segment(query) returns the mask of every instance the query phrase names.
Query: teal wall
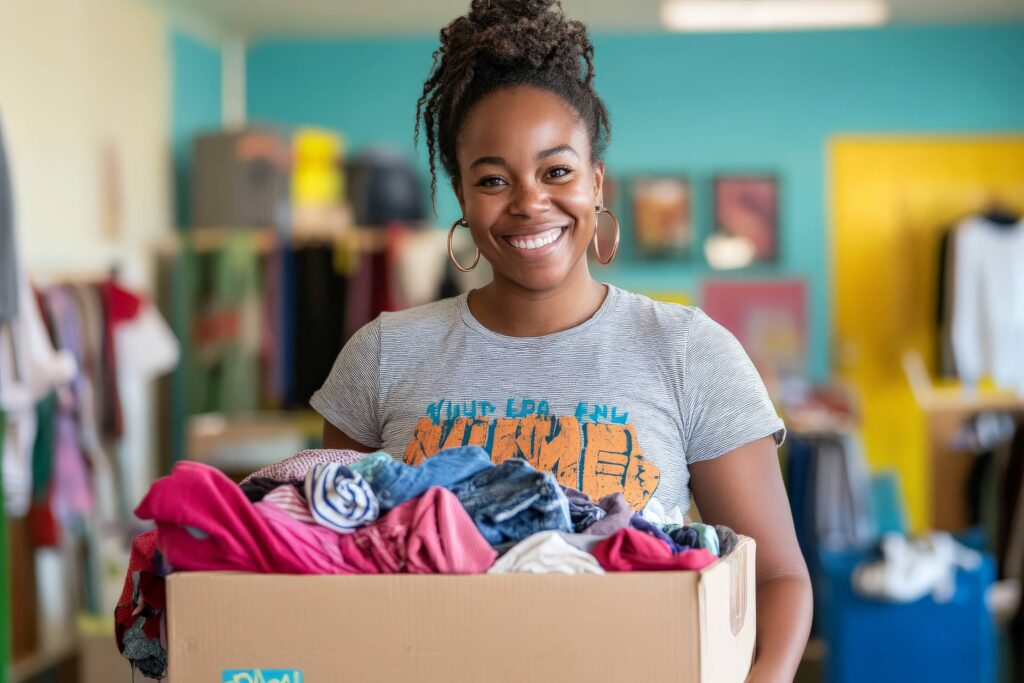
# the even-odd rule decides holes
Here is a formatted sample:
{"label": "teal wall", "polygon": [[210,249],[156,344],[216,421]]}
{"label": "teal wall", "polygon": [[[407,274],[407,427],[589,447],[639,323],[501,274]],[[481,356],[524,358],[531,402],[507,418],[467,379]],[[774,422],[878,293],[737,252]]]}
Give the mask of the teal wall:
{"label": "teal wall", "polygon": [[222,69],[220,47],[214,44],[204,42],[179,29],[172,29],[170,41],[172,72],[172,103],[171,132],[175,187],[175,218],[177,226],[181,227],[189,225],[189,201],[190,197],[189,176],[192,137],[197,133],[219,128],[222,120]]}
{"label": "teal wall", "polygon": [[[810,371],[820,379],[828,374],[830,280],[826,196],[827,140],[831,134],[846,132],[947,132],[1024,130],[1024,25],[998,27],[917,28],[777,34],[696,35],[596,35],[597,85],[612,114],[613,138],[607,157],[609,172],[621,177],[651,171],[685,173],[694,183],[696,224],[699,238],[710,232],[710,177],[719,171],[775,171],[782,179],[782,230],[779,263],[746,270],[730,277],[805,277],[809,283],[811,323]],[[414,106],[429,68],[436,37],[391,39],[271,40],[251,45],[247,61],[247,106],[249,119],[287,125],[314,124],[344,131],[354,149],[369,143],[386,143],[406,150],[411,158]],[[636,262],[627,250],[621,262],[597,274],[600,278],[637,290],[684,290],[698,298],[700,282],[711,274],[698,251],[688,262]],[[438,201],[439,223],[446,224],[459,216],[454,198],[446,188]]]}

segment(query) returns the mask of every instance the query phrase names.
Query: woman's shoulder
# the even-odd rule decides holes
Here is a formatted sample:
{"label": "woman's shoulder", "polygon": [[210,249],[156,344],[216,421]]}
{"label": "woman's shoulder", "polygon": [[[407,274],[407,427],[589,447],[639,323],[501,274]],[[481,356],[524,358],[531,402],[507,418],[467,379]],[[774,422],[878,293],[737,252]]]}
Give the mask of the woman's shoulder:
{"label": "woman's shoulder", "polygon": [[619,324],[627,321],[640,332],[652,334],[663,333],[670,335],[677,339],[680,334],[686,336],[693,328],[701,328],[712,322],[700,308],[678,302],[655,299],[647,295],[623,289],[615,288],[615,294],[617,298],[616,313]]}
{"label": "woman's shoulder", "polygon": [[381,313],[376,322],[380,327],[382,333],[403,335],[407,334],[432,333],[451,326],[458,318],[458,297],[451,297],[394,312],[387,312]]}

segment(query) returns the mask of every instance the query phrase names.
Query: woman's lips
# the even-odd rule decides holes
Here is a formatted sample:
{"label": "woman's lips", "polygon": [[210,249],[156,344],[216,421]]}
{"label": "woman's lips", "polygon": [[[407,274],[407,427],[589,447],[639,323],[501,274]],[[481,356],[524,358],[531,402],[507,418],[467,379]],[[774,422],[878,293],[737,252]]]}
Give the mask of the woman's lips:
{"label": "woman's lips", "polygon": [[539,232],[526,235],[518,235],[504,236],[503,239],[518,252],[529,254],[533,252],[548,252],[554,249],[548,249],[560,241],[562,235],[566,230],[568,226],[558,226]]}

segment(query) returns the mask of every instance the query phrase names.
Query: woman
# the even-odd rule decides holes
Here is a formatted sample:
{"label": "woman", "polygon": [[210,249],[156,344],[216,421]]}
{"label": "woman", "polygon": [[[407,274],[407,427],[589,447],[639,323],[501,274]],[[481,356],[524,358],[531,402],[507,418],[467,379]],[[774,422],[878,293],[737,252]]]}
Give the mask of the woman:
{"label": "woman", "polygon": [[[556,0],[473,0],[470,11],[441,30],[441,44],[417,107],[417,137],[423,121],[435,194],[437,160],[450,178],[463,215],[451,231],[467,226],[479,251],[472,263],[454,264],[466,270],[485,257],[494,270],[493,282],[466,295],[378,318],[355,334],[342,350],[328,379],[311,401],[324,418],[324,447],[386,451],[414,464],[448,445],[483,444],[497,461],[516,454],[594,497],[618,491],[638,510],[653,502],[687,512],[691,489],[704,522],[727,525],[757,540],[758,646],[750,681],[791,681],[801,656],[812,617],[808,575],[796,541],[775,450],[785,433],[758,375],[735,338],[697,309],[662,303],[597,282],[589,271],[587,252],[592,243],[598,260],[610,262],[617,244],[617,221],[602,208],[603,154],[609,135],[608,113],[593,87],[593,49],[583,24],[565,18]],[[599,245],[595,233],[600,218],[616,230],[614,244]]]}

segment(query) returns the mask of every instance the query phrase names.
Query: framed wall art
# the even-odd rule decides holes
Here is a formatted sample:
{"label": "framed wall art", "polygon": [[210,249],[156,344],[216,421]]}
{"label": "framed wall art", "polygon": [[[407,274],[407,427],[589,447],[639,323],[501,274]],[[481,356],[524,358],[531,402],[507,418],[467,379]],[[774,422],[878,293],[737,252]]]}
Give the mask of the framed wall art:
{"label": "framed wall art", "polygon": [[630,183],[632,206],[633,230],[637,256],[643,258],[667,258],[689,255],[693,239],[691,186],[687,178],[676,176],[637,176]]}
{"label": "framed wall art", "polygon": [[777,260],[779,249],[779,182],[776,176],[769,174],[752,174],[748,175],[718,175],[713,180],[715,232],[731,238],[739,238],[749,242],[753,252],[752,262],[772,262]]}

